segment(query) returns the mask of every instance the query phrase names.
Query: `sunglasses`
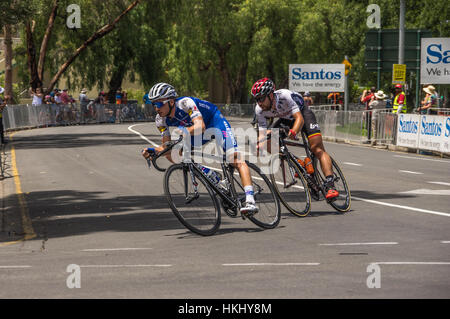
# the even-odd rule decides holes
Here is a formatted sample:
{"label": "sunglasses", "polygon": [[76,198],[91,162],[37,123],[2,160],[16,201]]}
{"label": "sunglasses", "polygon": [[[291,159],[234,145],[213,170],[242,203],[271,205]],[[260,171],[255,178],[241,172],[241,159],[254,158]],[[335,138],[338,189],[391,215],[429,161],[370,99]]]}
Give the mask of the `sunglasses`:
{"label": "sunglasses", "polygon": [[266,96],[257,97],[255,98],[256,102],[261,103],[259,102],[263,102],[266,98],[268,96],[264,95]]}
{"label": "sunglasses", "polygon": [[160,108],[165,104],[171,100],[165,100],[163,101],[157,102],[153,102],[153,104],[156,108]]}

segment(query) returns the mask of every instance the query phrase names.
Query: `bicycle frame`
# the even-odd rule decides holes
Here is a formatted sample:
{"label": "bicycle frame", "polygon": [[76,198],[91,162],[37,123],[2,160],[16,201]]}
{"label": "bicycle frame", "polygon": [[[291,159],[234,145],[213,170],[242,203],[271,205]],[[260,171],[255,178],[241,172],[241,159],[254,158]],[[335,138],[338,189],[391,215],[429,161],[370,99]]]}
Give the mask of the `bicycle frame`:
{"label": "bicycle frame", "polygon": [[[242,206],[241,199],[239,198],[234,185],[233,180],[234,167],[230,164],[226,164],[226,157],[224,154],[221,165],[224,179],[228,180],[230,195],[209,179],[203,171],[198,168],[192,160],[189,162],[183,162],[183,169],[189,170],[189,173],[195,194],[195,195],[189,198],[188,193],[188,187],[187,180],[185,180],[185,195],[188,203],[199,197],[197,190],[198,183],[195,180],[193,170],[203,175],[206,182],[222,200],[230,206],[229,208],[233,210],[240,209]],[[151,161],[157,170],[162,171],[166,170],[162,169],[156,164],[156,160],[171,150],[174,146],[182,141],[182,135],[180,138],[176,141],[171,141],[167,143],[167,147],[162,151],[152,158]],[[149,166],[151,166],[149,160],[147,160]],[[219,157],[212,156],[216,159]],[[195,156],[195,153],[190,154]],[[186,178],[187,174],[183,177]]]}
{"label": "bicycle frame", "polygon": [[[310,158],[313,165],[314,165],[315,161],[314,162],[315,157],[314,153],[310,149],[309,143],[303,131],[301,133],[303,143],[301,142],[292,142],[285,140],[286,136],[285,129],[289,127],[282,126],[283,130],[279,137],[280,141],[280,151],[283,155],[292,159],[296,166],[301,172],[310,186],[312,186],[314,191],[320,191],[325,198],[325,191],[322,185],[320,185],[319,178],[317,175],[317,167],[314,167],[314,174],[308,174],[306,170],[303,166],[299,164],[296,157],[289,151],[287,147],[288,145],[300,147],[305,148],[306,156]],[[286,179],[284,175],[284,169],[283,171],[284,187],[286,188],[291,186],[296,183],[296,179],[294,177],[293,182],[286,186]],[[294,176],[294,172],[290,168],[290,173]]]}

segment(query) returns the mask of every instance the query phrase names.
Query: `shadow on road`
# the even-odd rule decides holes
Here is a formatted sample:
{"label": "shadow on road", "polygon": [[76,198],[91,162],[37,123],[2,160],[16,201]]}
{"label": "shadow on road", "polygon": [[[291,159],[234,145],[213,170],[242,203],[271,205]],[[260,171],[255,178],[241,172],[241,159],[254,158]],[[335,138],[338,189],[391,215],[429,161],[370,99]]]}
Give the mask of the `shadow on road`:
{"label": "shadow on road", "polygon": [[[43,134],[31,136],[14,136],[13,144],[16,150],[25,149],[51,149],[87,147],[91,147],[93,146],[100,147],[106,145],[141,145],[146,143],[145,141],[137,137],[137,135],[132,133],[129,134],[105,132],[103,133],[82,133],[66,134],[68,133],[60,134]],[[152,135],[148,134],[147,137],[154,140],[159,141],[160,139],[160,135]]]}

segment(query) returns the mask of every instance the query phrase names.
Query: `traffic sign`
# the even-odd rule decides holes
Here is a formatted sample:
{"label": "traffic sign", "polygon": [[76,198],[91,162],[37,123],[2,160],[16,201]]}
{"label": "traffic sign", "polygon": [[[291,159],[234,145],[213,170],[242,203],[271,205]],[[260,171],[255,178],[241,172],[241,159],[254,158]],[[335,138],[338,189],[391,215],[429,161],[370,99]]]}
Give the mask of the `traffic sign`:
{"label": "traffic sign", "polygon": [[349,72],[352,67],[352,65],[347,59],[343,59],[345,60],[341,63],[345,65],[345,75],[347,76]]}
{"label": "traffic sign", "polygon": [[404,64],[393,64],[392,74],[393,73],[392,79],[392,83],[395,84],[404,84],[406,80],[406,65]]}

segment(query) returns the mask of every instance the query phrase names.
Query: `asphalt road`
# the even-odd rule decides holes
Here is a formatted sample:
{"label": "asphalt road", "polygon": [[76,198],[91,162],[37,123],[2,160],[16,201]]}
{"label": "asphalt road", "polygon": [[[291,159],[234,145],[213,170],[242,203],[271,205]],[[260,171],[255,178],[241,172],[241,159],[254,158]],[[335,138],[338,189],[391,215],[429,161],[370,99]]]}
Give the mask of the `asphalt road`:
{"label": "asphalt road", "polygon": [[[2,203],[0,233],[0,298],[303,298],[450,298],[450,160],[342,144],[326,143],[326,149],[340,164],[351,187],[353,199],[351,211],[344,214],[337,213],[324,202],[313,202],[311,215],[304,218],[295,217],[283,209],[280,225],[274,230],[262,230],[248,221],[223,215],[222,224],[216,235],[209,237],[197,236],[183,227],[172,213],[163,195],[163,174],[147,167],[139,152],[149,144],[145,139],[159,144],[159,135],[153,123],[136,124],[72,126],[21,131],[13,135],[6,151],[6,178],[1,181]],[[231,121],[232,127],[248,127],[247,122]]]}

